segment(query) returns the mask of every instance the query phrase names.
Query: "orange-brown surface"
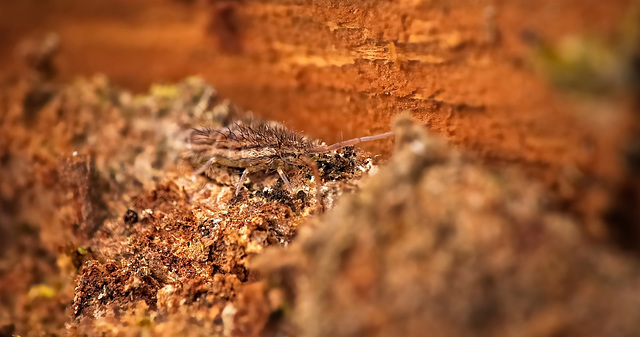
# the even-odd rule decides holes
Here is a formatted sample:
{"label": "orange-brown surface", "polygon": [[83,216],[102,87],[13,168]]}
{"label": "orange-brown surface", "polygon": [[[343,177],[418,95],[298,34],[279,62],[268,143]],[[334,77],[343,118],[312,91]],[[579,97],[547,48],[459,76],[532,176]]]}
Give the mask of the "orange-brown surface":
{"label": "orange-brown surface", "polygon": [[329,141],[388,130],[390,117],[408,108],[433,130],[493,163],[514,164],[556,184],[566,167],[589,172],[611,160],[598,149],[597,142],[573,105],[554,93],[530,65],[531,49],[521,37],[526,30],[554,42],[567,35],[594,31],[611,32],[627,7],[629,1],[555,1],[405,1],[394,3],[379,1],[246,1],[117,1],[67,2],[5,1],[0,17],[1,46],[0,57],[3,70],[11,67],[11,47],[22,38],[50,31],[58,32],[63,42],[59,65],[62,78],[69,79],[79,74],[105,73],[115,83],[143,91],[153,82],[174,82],[192,74],[201,74],[222,93],[244,107]]}
{"label": "orange-brown surface", "polygon": [[[637,99],[626,86],[639,58],[637,44],[625,45],[640,40],[640,30],[621,25],[632,1],[310,1],[99,0],[58,2],[0,0],[0,335],[184,335],[285,336],[420,335],[428,330],[439,336],[567,336],[636,335],[640,304],[637,261],[640,228],[635,203],[640,200]],[[196,121],[205,84],[193,74],[199,74],[217,90],[212,106],[227,106],[224,99],[327,142],[388,131],[394,121],[395,138],[361,146],[390,160],[378,168],[368,153],[344,151],[315,158],[322,173],[323,198],[327,213],[320,218],[312,188],[319,184],[304,167],[289,174],[298,191],[290,195],[275,174],[252,174],[237,197],[232,194],[241,171],[220,166],[195,179],[190,174],[198,163],[180,162],[185,135]],[[563,63],[561,49],[550,48],[566,37],[601,37],[608,47],[573,48],[601,61],[596,71],[577,61]],[[606,92],[572,92],[572,87],[600,88],[599,83],[611,83]],[[414,123],[395,117],[408,109]],[[564,91],[550,84],[554,81],[565,84]]]}

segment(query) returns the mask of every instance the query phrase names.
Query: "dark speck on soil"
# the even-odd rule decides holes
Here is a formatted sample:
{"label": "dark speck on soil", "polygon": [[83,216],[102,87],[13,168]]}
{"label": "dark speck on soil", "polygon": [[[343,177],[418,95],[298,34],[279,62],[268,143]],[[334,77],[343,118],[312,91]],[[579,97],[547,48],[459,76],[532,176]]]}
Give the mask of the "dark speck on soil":
{"label": "dark speck on soil", "polygon": [[133,210],[129,209],[128,209],[123,217],[124,219],[125,224],[130,226],[138,222],[139,220],[138,214]]}
{"label": "dark speck on soil", "polygon": [[334,155],[322,155],[317,161],[318,167],[324,180],[340,180],[344,178],[344,173],[352,173],[357,165],[356,161],[357,157],[356,152],[352,146],[343,148],[342,152]]}
{"label": "dark speck on soil", "polygon": [[307,205],[308,202],[307,197],[307,192],[306,194],[303,190],[299,190],[296,195],[296,197],[303,205]]}

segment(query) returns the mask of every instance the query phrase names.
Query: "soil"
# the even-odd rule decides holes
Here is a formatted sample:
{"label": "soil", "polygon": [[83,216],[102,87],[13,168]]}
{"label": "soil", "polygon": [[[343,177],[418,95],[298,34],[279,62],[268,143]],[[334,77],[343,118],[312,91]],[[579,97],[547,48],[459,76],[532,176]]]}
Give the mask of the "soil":
{"label": "soil", "polygon": [[[0,335],[165,335],[284,336],[423,335],[426,330],[437,336],[570,336],[637,335],[640,306],[639,271],[640,217],[633,204],[640,196],[634,148],[638,138],[637,49],[624,49],[640,30],[620,24],[630,12],[631,1],[454,2],[312,1],[98,1],[86,2],[4,1],[0,16]],[[313,158],[321,173],[318,182],[311,167],[300,166],[286,173],[296,188],[290,193],[274,172],[253,172],[237,196],[233,193],[242,170],[217,165],[197,178],[190,174],[198,167],[185,156],[191,126],[232,108],[262,119],[279,121],[294,131],[329,142],[394,130],[395,139],[365,143]],[[567,50],[561,49],[566,37],[604,42],[602,48],[584,42]],[[206,109],[200,104],[209,87],[214,93]],[[563,62],[580,51],[583,61]],[[588,63],[606,54],[610,63]],[[221,128],[230,121],[215,117]]]}

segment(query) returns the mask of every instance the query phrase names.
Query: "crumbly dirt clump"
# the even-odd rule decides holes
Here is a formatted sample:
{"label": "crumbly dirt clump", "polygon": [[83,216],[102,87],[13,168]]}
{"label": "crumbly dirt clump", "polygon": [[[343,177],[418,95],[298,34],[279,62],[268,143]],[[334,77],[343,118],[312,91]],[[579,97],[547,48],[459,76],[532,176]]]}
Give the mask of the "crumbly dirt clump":
{"label": "crumbly dirt clump", "polygon": [[[35,81],[16,83],[5,92],[10,108],[3,118],[2,177],[2,201],[3,260],[1,276],[3,309],[0,313],[0,324],[19,334],[61,333],[66,330],[79,335],[127,335],[148,332],[170,335],[187,332],[191,335],[229,334],[233,329],[234,303],[243,301],[243,288],[253,294],[260,276],[248,266],[248,261],[268,246],[285,247],[291,243],[307,217],[320,211],[313,176],[309,167],[299,167],[287,173],[294,187],[293,193],[288,192],[275,172],[251,173],[237,196],[234,192],[242,170],[213,165],[206,175],[192,176],[196,164],[183,159],[190,128],[202,122],[224,126],[237,109],[219,97],[199,79],[191,78],[177,85],[155,85],[149,94],[136,96],[113,87],[102,76],[90,80],[80,80],[66,87]],[[358,180],[372,168],[374,159],[349,147],[337,153],[324,154],[316,159],[323,179],[321,188],[324,209],[330,209],[343,193],[358,190]],[[46,101],[26,111],[25,104],[33,104],[29,94],[42,85],[55,89]]]}
{"label": "crumbly dirt clump", "polygon": [[[41,79],[7,84],[1,92],[6,112],[0,115],[0,304],[0,330],[4,335],[203,336],[421,336],[427,332],[439,336],[631,336],[639,334],[640,298],[636,258],[587,241],[573,218],[562,213],[544,190],[516,175],[486,169],[443,144],[405,116],[395,121],[396,152],[388,164],[379,168],[371,156],[352,148],[314,158],[321,172],[323,211],[319,211],[312,172],[304,166],[287,173],[296,191],[289,193],[276,173],[252,173],[237,195],[233,194],[242,170],[213,166],[205,177],[191,175],[197,165],[181,160],[190,127],[204,119],[224,125],[234,106],[214,95],[202,105],[208,86],[196,77],[175,85],[153,85],[149,94],[137,96],[111,86],[104,77],[58,86]],[[49,94],[37,102],[27,97],[45,85]]]}
{"label": "crumbly dirt clump", "polygon": [[345,197],[335,209],[328,213],[314,230],[304,231],[290,248],[269,251],[254,264],[266,274],[279,292],[286,294],[291,320],[296,322],[302,336],[527,336],[631,336],[639,334],[640,300],[639,271],[636,261],[607,248],[590,245],[571,218],[558,212],[542,190],[519,177],[486,170],[452,150],[408,119],[400,119],[396,124],[396,154],[358,193]]}

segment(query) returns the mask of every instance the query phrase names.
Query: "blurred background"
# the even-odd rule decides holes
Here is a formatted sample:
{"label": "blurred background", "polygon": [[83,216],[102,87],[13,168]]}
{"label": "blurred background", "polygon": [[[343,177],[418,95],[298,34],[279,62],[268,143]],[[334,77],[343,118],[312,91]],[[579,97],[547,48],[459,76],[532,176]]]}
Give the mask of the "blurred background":
{"label": "blurred background", "polygon": [[[620,119],[630,108],[628,91],[635,79],[638,27],[637,2],[631,1],[564,0],[560,1],[413,1],[403,2],[365,1],[206,1],[202,0],[80,1],[4,1],[0,13],[0,72],[5,80],[16,77],[26,67],[33,67],[33,53],[48,53],[40,46],[53,34],[56,46],[49,66],[56,81],[67,82],[77,77],[104,74],[112,84],[140,93],[148,90],[152,84],[174,83],[191,75],[199,75],[214,86],[220,95],[263,117],[283,122],[288,126],[329,142],[388,131],[392,117],[407,109],[434,132],[493,166],[514,168],[548,185],[567,200],[581,195],[565,186],[575,172],[605,181],[619,174],[620,134]],[[391,140],[361,145],[366,149],[388,156],[392,146]]]}
{"label": "blurred background", "polygon": [[596,35],[607,40],[613,37],[631,5],[631,1],[543,1],[533,4],[527,1],[414,1],[393,3],[370,1],[362,3],[347,1],[206,1],[199,0],[82,1],[4,1],[0,13],[0,68],[5,76],[16,69],[17,48],[27,39],[42,39],[49,32],[57,34],[61,42],[60,54],[55,61],[58,78],[65,81],[80,75],[106,74],[112,83],[140,92],[147,90],[151,83],[170,83],[199,73],[222,94],[247,108],[329,141],[388,129],[390,116],[410,108],[435,131],[485,157],[503,161],[556,165],[562,157],[575,155],[579,135],[569,134],[575,124],[568,107],[548,88],[546,79],[534,72],[535,51],[530,40],[532,36],[552,46],[568,37]]}

